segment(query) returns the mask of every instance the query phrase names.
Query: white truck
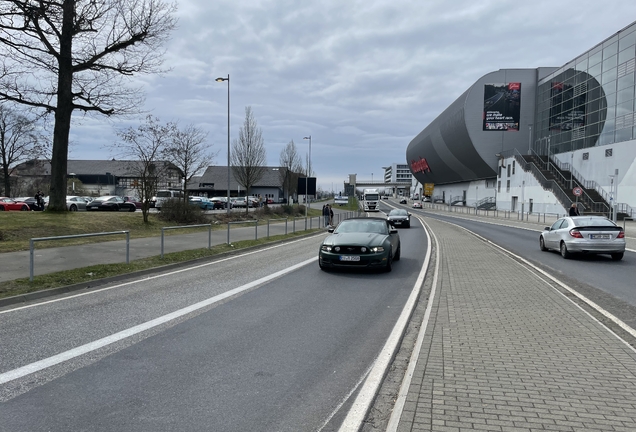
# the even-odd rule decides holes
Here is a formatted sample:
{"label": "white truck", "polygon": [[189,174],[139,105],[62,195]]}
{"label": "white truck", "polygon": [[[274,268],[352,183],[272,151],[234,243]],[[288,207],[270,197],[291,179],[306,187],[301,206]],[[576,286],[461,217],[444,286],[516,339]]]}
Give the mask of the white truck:
{"label": "white truck", "polygon": [[363,210],[367,212],[375,211],[379,211],[379,206],[380,194],[378,189],[363,189],[363,200],[362,204],[363,206]]}

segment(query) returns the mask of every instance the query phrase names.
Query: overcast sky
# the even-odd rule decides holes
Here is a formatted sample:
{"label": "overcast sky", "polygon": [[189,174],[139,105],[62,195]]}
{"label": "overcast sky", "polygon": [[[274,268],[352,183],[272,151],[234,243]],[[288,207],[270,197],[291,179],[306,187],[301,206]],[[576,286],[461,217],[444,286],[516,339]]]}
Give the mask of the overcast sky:
{"label": "overcast sky", "polygon": [[[382,179],[384,165],[404,162],[407,144],[463,92],[483,75],[500,69],[561,66],[636,20],[636,2],[623,0],[510,1],[506,0],[337,0],[177,0],[179,24],[166,48],[165,66],[172,69],[162,76],[141,76],[147,92],[145,108],[164,122],[177,121],[182,125],[193,124],[209,132],[208,143],[217,153],[214,165],[227,165],[227,84],[214,81],[217,77],[230,75],[231,140],[235,139],[244,119],[245,107],[251,106],[266,144],[268,165],[278,166],[281,149],[292,139],[305,159],[309,142],[302,137],[312,135],[311,164],[321,189],[340,191],[349,174],[356,173],[359,180]],[[72,130],[70,159],[102,159],[114,157],[110,145],[117,139],[113,129],[135,124],[123,119],[83,118],[76,114]]]}

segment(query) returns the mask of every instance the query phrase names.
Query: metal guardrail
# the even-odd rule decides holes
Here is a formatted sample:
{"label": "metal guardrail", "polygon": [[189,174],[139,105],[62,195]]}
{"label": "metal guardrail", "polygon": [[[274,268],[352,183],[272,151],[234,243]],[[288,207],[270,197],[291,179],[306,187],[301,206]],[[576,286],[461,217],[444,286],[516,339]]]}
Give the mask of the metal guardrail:
{"label": "metal guardrail", "polygon": [[83,234],[51,237],[33,238],[30,239],[30,264],[29,268],[30,276],[30,282],[33,282],[34,276],[34,254],[35,242],[44,241],[67,239],[90,237],[113,235],[117,235],[126,234],[126,264],[129,264],[129,253],[130,235],[129,231],[115,231],[117,232],[95,233]]}
{"label": "metal guardrail", "polygon": [[[163,227],[161,229],[161,259],[165,258],[164,257],[164,233],[166,230],[183,229],[193,228],[208,227],[208,249],[211,249],[211,232],[212,224],[200,224],[198,225],[177,226]],[[228,229],[229,231],[229,226]]]}

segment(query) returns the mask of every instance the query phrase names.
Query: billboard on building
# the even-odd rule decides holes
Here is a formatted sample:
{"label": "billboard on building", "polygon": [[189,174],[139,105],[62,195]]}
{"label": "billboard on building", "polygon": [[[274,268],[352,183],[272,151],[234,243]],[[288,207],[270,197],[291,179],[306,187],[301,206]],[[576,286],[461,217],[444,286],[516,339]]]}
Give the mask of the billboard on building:
{"label": "billboard on building", "polygon": [[516,82],[512,83],[492,84],[484,84],[483,131],[518,131],[520,119],[520,95],[521,83]]}

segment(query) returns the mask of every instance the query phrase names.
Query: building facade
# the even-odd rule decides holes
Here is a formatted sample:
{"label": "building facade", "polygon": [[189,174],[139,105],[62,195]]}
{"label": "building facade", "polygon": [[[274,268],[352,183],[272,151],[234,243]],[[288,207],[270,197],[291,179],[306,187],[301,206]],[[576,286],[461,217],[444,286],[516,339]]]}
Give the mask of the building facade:
{"label": "building facade", "polygon": [[615,206],[632,216],[636,202],[636,22],[559,68],[505,69],[487,74],[475,83],[410,142],[406,154],[411,171],[419,183],[435,183],[434,198],[449,204],[478,205],[485,200],[496,200],[496,207],[504,210],[564,213],[571,201],[580,199],[571,192],[576,188],[584,189],[581,204],[589,211],[602,212]]}

